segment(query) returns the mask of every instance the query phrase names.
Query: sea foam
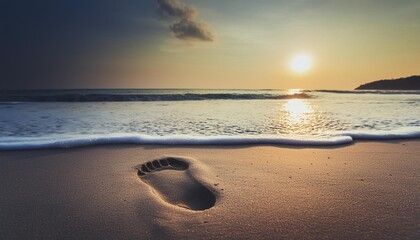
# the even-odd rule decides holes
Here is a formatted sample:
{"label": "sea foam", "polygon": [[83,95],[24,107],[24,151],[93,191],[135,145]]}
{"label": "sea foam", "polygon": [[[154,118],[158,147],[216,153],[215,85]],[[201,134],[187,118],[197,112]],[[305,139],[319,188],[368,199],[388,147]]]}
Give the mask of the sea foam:
{"label": "sea foam", "polygon": [[404,127],[406,128],[401,128],[397,130],[389,131],[378,130],[374,131],[358,131],[350,132],[342,134],[344,136],[349,136],[353,138],[355,140],[386,140],[401,139],[420,138],[420,128],[418,127]]}
{"label": "sea foam", "polygon": [[304,138],[296,139],[271,136],[204,136],[151,136],[140,134],[107,134],[105,135],[75,136],[68,136],[66,137],[58,136],[30,138],[9,138],[0,140],[0,150],[6,150],[29,149],[52,148],[68,148],[93,145],[108,144],[146,144],[169,145],[228,145],[251,144],[274,144],[297,145],[314,145],[316,146],[344,144],[352,142],[352,138],[348,136],[339,136],[326,139],[318,138]]}
{"label": "sea foam", "polygon": [[51,148],[71,148],[85,146],[109,144],[141,144],[145,145],[149,144],[162,145],[238,145],[255,144],[278,145],[315,146],[329,146],[349,144],[356,140],[384,140],[403,139],[420,138],[420,129],[414,130],[405,129],[392,132],[387,131],[377,132],[357,132],[338,135],[334,136],[316,137],[312,136],[287,138],[288,137],[268,136],[169,136],[152,136],[141,134],[116,134],[94,135],[80,135],[68,136],[32,137],[4,138],[0,140],[0,150],[42,149]]}

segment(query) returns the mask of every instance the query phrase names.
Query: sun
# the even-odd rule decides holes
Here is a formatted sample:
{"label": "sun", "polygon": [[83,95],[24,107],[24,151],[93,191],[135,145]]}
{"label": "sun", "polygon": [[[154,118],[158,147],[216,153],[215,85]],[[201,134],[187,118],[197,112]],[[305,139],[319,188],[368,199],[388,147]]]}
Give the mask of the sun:
{"label": "sun", "polygon": [[295,55],[292,60],[290,66],[292,70],[293,71],[297,73],[302,73],[306,72],[311,68],[312,64],[312,57],[309,55],[305,53],[300,53],[296,55]]}

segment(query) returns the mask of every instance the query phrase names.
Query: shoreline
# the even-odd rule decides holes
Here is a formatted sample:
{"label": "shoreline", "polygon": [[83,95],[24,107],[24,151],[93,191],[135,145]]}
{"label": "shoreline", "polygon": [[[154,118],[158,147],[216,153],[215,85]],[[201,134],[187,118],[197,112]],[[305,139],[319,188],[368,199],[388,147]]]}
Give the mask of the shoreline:
{"label": "shoreline", "polygon": [[[109,137],[102,137],[83,139],[83,142],[76,142],[79,140],[69,139],[58,141],[49,141],[33,145],[33,143],[24,143],[24,145],[9,146],[0,144],[0,152],[15,151],[48,150],[58,149],[58,150],[86,148],[101,146],[136,146],[140,147],[145,146],[153,146],[169,148],[174,147],[200,147],[204,148],[209,147],[234,147],[267,146],[291,148],[297,147],[300,148],[317,148],[342,147],[365,142],[401,142],[420,141],[420,132],[415,132],[414,136],[410,136],[396,137],[392,136],[383,138],[370,137],[362,138],[354,138],[350,136],[337,136],[334,143],[333,140],[327,141],[322,139],[318,140],[310,139],[305,140],[301,139],[296,139],[274,138],[272,139],[244,138],[249,141],[238,142],[238,139],[232,140],[228,138],[220,140],[219,138],[211,139],[199,138],[199,142],[195,142],[196,139],[183,140],[173,139],[167,139],[170,140],[164,143],[154,140],[147,140],[139,139],[124,140],[117,142],[112,142]],[[338,139],[338,137],[342,137],[342,139]]]}
{"label": "shoreline", "polygon": [[[350,144],[333,146],[302,146],[261,144],[243,145],[158,145],[112,144],[62,149],[16,150],[0,151],[0,227],[0,239],[32,238],[37,239],[74,238],[95,239],[99,238],[184,239],[282,238],[329,239],[376,239],[393,239],[398,238],[415,239],[420,236],[418,221],[420,210],[417,205],[420,198],[419,184],[420,160],[418,156],[420,145],[419,139],[384,141],[359,140]],[[194,211],[172,204],[162,185],[169,183],[175,188],[195,187],[197,182],[210,189],[217,197],[215,205],[204,211]],[[152,176],[163,176],[156,179],[141,179],[134,166],[164,157],[178,156],[190,158],[188,170],[155,172]],[[171,173],[186,173],[180,177]],[[182,177],[193,177],[193,179],[182,180]]]}

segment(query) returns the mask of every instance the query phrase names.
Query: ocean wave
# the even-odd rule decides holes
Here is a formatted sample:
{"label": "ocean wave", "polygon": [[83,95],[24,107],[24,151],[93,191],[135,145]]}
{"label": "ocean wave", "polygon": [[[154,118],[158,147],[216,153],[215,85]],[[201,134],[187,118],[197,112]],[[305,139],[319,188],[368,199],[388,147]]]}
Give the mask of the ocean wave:
{"label": "ocean wave", "polygon": [[174,94],[58,94],[54,95],[50,94],[12,94],[4,93],[0,95],[0,102],[76,102],[123,102],[138,101],[142,102],[159,101],[192,101],[215,100],[266,100],[289,99],[301,99],[310,98],[310,96],[304,93],[284,94],[273,94],[243,93],[206,93],[202,94],[196,93]]}
{"label": "ocean wave", "polygon": [[8,137],[0,140],[0,150],[46,149],[47,148],[70,148],[95,145],[112,144],[144,144],[167,145],[234,145],[257,144],[291,145],[302,146],[328,146],[348,144],[356,140],[382,140],[403,139],[420,138],[420,131],[417,127],[416,130],[405,129],[391,132],[387,131],[373,132],[358,132],[346,133],[330,136],[317,137],[317,136],[286,137],[266,135],[246,136],[187,136],[183,135],[173,136],[152,136],[140,134],[116,134],[94,135],[77,135],[64,137],[60,135],[45,137]]}
{"label": "ocean wave", "polygon": [[382,131],[378,130],[372,131],[365,130],[367,131],[355,131],[341,134],[341,136],[349,136],[353,138],[355,140],[386,140],[403,139],[420,138],[420,128],[418,127],[404,127],[406,128],[401,128],[397,130],[389,131],[382,130]]}
{"label": "ocean wave", "polygon": [[420,93],[420,91],[416,90],[305,90],[305,92],[314,92],[329,93],[348,94],[410,94],[419,95]]}
{"label": "ocean wave", "polygon": [[108,135],[72,136],[65,137],[61,136],[55,136],[40,138],[22,137],[5,139],[0,141],[0,150],[38,149],[51,148],[71,148],[84,146],[108,144],[145,144],[168,145],[231,145],[254,144],[270,144],[293,145],[311,145],[318,146],[344,144],[352,142],[351,137],[343,136],[339,136],[326,139],[314,137],[305,139],[305,138],[298,139],[270,136],[181,136],[153,136],[138,134],[106,134]]}

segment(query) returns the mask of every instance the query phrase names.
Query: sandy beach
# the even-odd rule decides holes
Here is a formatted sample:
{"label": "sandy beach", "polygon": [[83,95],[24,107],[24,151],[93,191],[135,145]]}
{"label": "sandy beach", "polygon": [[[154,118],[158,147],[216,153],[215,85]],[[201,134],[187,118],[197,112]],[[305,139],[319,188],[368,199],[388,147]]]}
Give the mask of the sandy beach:
{"label": "sandy beach", "polygon": [[[360,142],[349,145],[333,147],[257,146],[189,146],[175,147],[148,145],[107,145],[69,149],[10,151],[0,152],[0,239],[267,239],[420,239],[420,187],[419,183],[420,163],[419,152],[420,140],[408,141]],[[139,173],[143,164],[157,159],[145,168]]]}

